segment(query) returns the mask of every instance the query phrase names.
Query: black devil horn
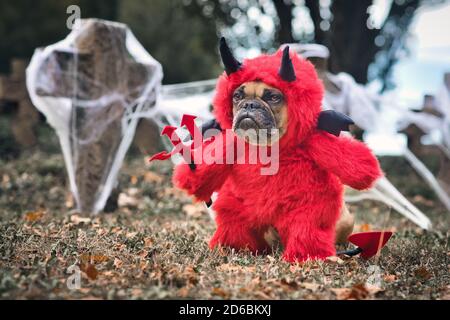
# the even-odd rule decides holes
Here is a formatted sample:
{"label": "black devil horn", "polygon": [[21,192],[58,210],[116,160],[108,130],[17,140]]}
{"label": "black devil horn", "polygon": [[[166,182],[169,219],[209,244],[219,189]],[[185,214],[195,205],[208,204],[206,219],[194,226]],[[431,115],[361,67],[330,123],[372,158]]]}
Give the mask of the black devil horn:
{"label": "black devil horn", "polygon": [[241,63],[236,60],[233,55],[229,47],[228,46],[224,37],[223,36],[220,40],[220,48],[219,46],[220,53],[227,75],[229,75],[232,73],[237,71],[241,67]]}
{"label": "black devil horn", "polygon": [[296,78],[296,77],[293,65],[289,55],[289,46],[286,46],[283,51],[283,55],[282,59],[281,66],[278,73],[280,77],[284,80],[288,82],[293,82]]}

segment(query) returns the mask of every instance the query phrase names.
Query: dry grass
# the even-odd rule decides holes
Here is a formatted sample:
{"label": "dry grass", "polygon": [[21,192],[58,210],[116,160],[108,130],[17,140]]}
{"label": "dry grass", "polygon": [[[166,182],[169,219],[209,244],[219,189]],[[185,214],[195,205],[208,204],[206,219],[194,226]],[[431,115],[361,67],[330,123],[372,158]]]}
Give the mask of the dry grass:
{"label": "dry grass", "polygon": [[[153,165],[150,172],[141,156],[129,159],[120,178],[121,206],[113,212],[86,219],[71,211],[73,204],[69,196],[62,157],[54,150],[35,151],[18,159],[0,163],[0,298],[77,298],[124,299],[190,298],[285,299],[449,299],[449,280],[448,217],[434,199],[421,197],[412,199],[432,217],[439,230],[424,233],[392,212],[389,221],[385,221],[388,208],[371,202],[350,207],[357,215],[359,228],[395,228],[397,233],[377,259],[369,261],[358,259],[331,259],[326,262],[311,262],[300,265],[291,265],[281,261],[279,249],[269,256],[253,256],[249,253],[224,250],[209,251],[207,243],[214,230],[214,225],[201,206],[190,206],[191,200],[170,186],[170,164]],[[73,264],[81,267],[81,289],[69,290],[66,284],[69,274],[66,269]],[[365,285],[372,275],[381,281],[374,286]]]}

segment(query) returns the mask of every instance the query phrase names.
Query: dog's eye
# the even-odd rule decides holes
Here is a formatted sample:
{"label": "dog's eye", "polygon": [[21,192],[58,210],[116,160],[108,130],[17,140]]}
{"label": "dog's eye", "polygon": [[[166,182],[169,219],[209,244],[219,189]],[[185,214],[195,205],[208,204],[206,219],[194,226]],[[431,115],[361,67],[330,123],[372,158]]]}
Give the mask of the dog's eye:
{"label": "dog's eye", "polygon": [[282,100],[282,96],[278,94],[272,94],[268,97],[268,101],[272,103],[278,103]]}
{"label": "dog's eye", "polygon": [[233,98],[234,100],[238,100],[242,99],[242,92],[238,91],[233,94]]}
{"label": "dog's eye", "polygon": [[278,102],[282,100],[280,99],[282,99],[280,95],[276,94],[275,94],[271,96],[271,100],[274,102]]}

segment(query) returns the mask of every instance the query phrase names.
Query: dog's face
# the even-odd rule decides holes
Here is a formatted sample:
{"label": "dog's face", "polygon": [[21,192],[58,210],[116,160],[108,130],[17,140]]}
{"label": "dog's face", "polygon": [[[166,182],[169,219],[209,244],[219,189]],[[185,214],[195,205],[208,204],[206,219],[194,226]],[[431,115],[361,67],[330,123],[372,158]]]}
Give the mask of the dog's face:
{"label": "dog's face", "polygon": [[[287,108],[285,98],[281,91],[260,81],[245,82],[234,91],[232,100],[233,104],[233,124],[232,129],[237,135],[245,139],[249,143],[257,145],[271,145],[281,138],[286,132],[287,128]],[[277,134],[273,134],[273,129],[277,130]]]}

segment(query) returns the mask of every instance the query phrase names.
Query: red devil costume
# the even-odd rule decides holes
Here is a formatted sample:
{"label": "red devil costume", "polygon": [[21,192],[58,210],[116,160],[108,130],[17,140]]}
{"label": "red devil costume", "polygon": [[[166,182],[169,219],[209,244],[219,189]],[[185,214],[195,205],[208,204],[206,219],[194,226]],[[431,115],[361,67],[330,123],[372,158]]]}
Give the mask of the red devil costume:
{"label": "red devil costume", "polygon": [[340,131],[339,127],[325,131],[320,128],[328,121],[327,116],[320,120],[323,88],[312,64],[286,49],[271,55],[264,55],[239,63],[232,55],[223,38],[220,49],[226,72],[219,77],[213,104],[215,116],[222,129],[231,129],[233,116],[232,105],[232,96],[235,89],[245,82],[261,81],[280,90],[284,95],[288,110],[288,124],[286,133],[279,140],[279,169],[276,175],[260,175],[261,164],[198,164],[196,170],[192,170],[187,163],[176,166],[173,178],[175,185],[187,191],[199,200],[208,201],[213,192],[218,192],[218,197],[212,206],[216,213],[217,230],[210,242],[210,248],[220,245],[236,248],[248,248],[256,253],[268,249],[263,235],[271,225],[278,231],[284,250],[284,258],[289,261],[303,261],[307,259],[322,259],[335,254],[335,226],[343,204],[343,184],[359,190],[368,189],[381,174],[378,162],[366,145],[349,137],[338,136]]}

